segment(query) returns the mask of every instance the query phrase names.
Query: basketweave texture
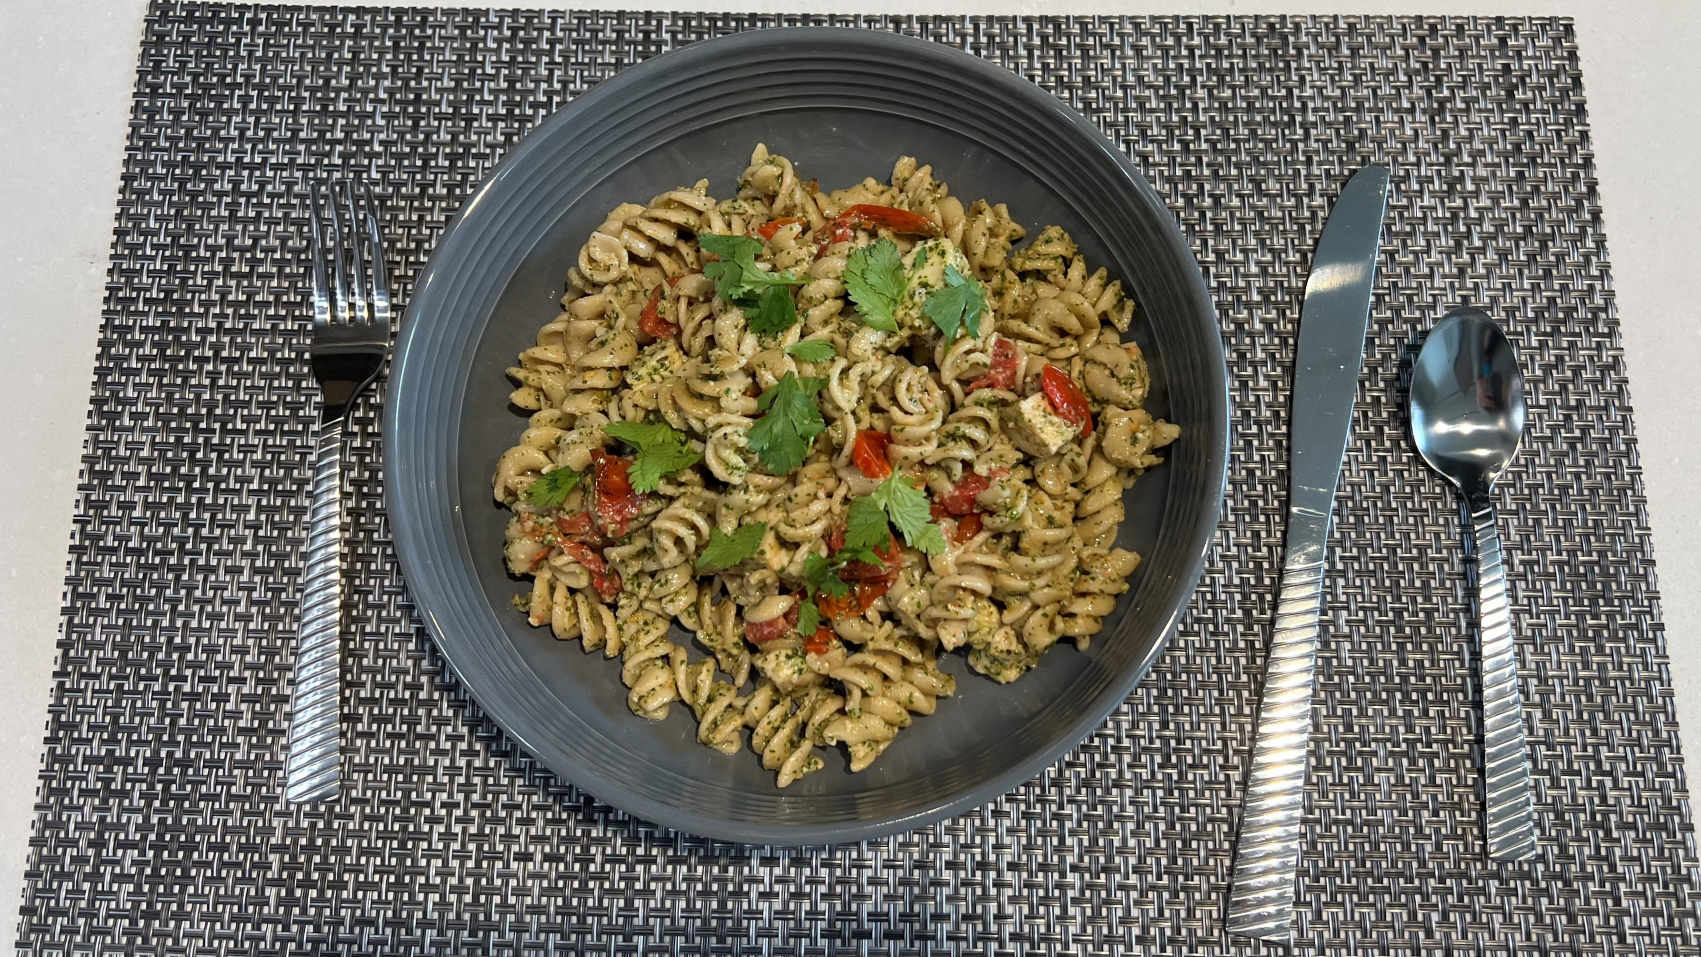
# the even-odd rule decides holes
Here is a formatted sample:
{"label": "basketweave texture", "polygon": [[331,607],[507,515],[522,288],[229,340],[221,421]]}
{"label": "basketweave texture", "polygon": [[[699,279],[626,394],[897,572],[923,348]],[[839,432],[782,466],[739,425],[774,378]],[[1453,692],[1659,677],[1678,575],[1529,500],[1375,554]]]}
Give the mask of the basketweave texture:
{"label": "basketweave texture", "polygon": [[[20,944],[35,954],[398,954],[1254,953],[1222,932],[1232,850],[1279,570],[1289,374],[1306,265],[1334,193],[1352,168],[1377,160],[1394,169],[1384,261],[1330,566],[1297,919],[1300,951],[1337,954],[1698,954],[1695,854],[1573,34],[1565,20],[1185,18],[1160,19],[848,18],[287,8],[164,3],[148,14],[126,156]],[[1179,216],[1219,301],[1234,393],[1231,483],[1216,554],[1170,650],[1108,723],[1054,768],[976,813],[884,841],[810,851],[730,846],[663,831],[601,804],[532,763],[457,688],[415,616],[391,554],[381,506],[377,406],[364,401],[353,422],[344,798],[327,810],[281,803],[286,710],[317,401],[309,379],[302,188],[313,175],[356,171],[376,181],[401,299],[458,205],[511,144],[542,118],[625,64],[729,30],[839,22],[924,36],[1008,65],[1079,109],[1133,156]],[[1469,593],[1454,497],[1406,447],[1402,380],[1421,333],[1447,308],[1469,300],[1503,320],[1523,352],[1533,405],[1526,445],[1501,494],[1535,776],[1541,855],[1526,866],[1484,860]]]}

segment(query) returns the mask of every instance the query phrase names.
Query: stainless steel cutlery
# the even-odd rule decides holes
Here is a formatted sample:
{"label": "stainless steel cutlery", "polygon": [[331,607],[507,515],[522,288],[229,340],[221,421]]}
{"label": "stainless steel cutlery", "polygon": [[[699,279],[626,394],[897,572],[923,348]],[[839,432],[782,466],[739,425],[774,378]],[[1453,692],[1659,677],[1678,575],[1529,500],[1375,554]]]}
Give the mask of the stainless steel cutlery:
{"label": "stainless steel cutlery", "polygon": [[1488,855],[1493,860],[1514,861],[1530,858],[1536,851],[1529,767],[1505,570],[1491,488],[1518,452],[1526,418],[1523,379],[1515,351],[1499,326],[1479,310],[1467,307],[1451,311],[1429,334],[1415,363],[1409,395],[1412,440],[1425,462],[1462,492],[1466,522],[1472,530],[1477,559],[1485,808]]}
{"label": "stainless steel cutlery", "polygon": [[1326,551],[1335,493],[1352,422],[1389,185],[1388,168],[1371,165],[1359,171],[1342,188],[1318,244],[1303,301],[1291,407],[1289,490],[1285,560],[1258,719],[1252,769],[1238,838],[1227,924],[1229,932],[1271,941],[1290,941],[1309,736]]}
{"label": "stainless steel cutlery", "polygon": [[[1350,432],[1389,184],[1388,170],[1371,165],[1356,173],[1342,189],[1319,241],[1302,308],[1292,397],[1286,550],[1228,907],[1228,932],[1271,942],[1290,943],[1325,565],[1333,501]],[[1514,350],[1498,326],[1477,309],[1461,308],[1447,315],[1431,332],[1414,364],[1410,394],[1412,438],[1424,462],[1459,488],[1477,551],[1480,629],[1487,851],[1492,860],[1518,862],[1536,854],[1530,777],[1508,597],[1491,488],[1518,452],[1526,415],[1522,377]]]}
{"label": "stainless steel cutlery", "polygon": [[343,537],[342,464],[345,425],[351,404],[378,375],[390,347],[390,294],[375,201],[367,184],[343,180],[313,186],[311,198],[311,243],[314,322],[310,358],[323,398],[313,477],[308,549],[304,577],[285,774],[287,801],[318,801],[336,797],[340,785],[341,623],[341,557]]}

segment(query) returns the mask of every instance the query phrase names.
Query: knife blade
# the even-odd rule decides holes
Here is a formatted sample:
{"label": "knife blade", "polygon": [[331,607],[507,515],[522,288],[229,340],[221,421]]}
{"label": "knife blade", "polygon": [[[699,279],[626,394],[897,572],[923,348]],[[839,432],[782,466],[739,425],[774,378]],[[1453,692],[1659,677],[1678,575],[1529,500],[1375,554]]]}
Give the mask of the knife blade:
{"label": "knife blade", "polygon": [[1388,193],[1389,170],[1373,164],[1356,172],[1341,190],[1318,243],[1304,295],[1290,407],[1289,495],[1285,552],[1277,609],[1257,722],[1253,761],[1237,844],[1227,926],[1230,933],[1267,941],[1290,942],[1297,870],[1325,558],[1335,494],[1351,429]]}

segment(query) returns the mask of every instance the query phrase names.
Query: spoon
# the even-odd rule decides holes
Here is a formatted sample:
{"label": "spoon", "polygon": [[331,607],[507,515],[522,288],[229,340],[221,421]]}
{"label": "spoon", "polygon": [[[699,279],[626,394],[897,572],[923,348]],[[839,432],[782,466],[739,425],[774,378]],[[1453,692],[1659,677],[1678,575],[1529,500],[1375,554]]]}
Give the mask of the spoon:
{"label": "spoon", "polygon": [[1446,315],[1429,334],[1415,363],[1409,397],[1412,438],[1425,463],[1461,490],[1476,549],[1482,693],[1485,797],[1489,858],[1499,861],[1525,860],[1536,853],[1529,766],[1503,558],[1491,488],[1517,453],[1526,419],[1523,379],[1513,347],[1495,321],[1475,308],[1463,307]]}

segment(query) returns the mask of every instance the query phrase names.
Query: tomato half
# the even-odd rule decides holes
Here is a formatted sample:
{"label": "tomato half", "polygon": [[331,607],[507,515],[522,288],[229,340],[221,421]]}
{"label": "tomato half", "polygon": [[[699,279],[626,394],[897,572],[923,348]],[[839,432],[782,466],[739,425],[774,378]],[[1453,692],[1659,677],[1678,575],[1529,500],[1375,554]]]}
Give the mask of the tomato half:
{"label": "tomato half", "polygon": [[954,543],[961,544],[970,540],[982,530],[983,525],[982,514],[979,510],[975,510],[962,517],[958,522],[953,537]]}
{"label": "tomato half", "polygon": [[935,499],[934,504],[944,515],[961,516],[969,515],[978,508],[976,497],[990,486],[991,479],[969,471],[950,490]]}
{"label": "tomato half", "polygon": [[834,633],[825,626],[820,626],[814,634],[805,640],[805,651],[811,654],[825,654],[830,648]]}
{"label": "tomato half", "polygon": [[604,600],[612,600],[618,596],[622,587],[622,581],[618,571],[610,570],[605,560],[588,545],[580,542],[570,542],[562,546],[563,550],[581,564],[591,575],[593,586]]}
{"label": "tomato half", "polygon": [[841,597],[821,596],[817,598],[817,605],[823,618],[834,620],[863,615],[882,596],[892,587],[892,580],[884,578],[876,578],[852,583],[852,591]]}
{"label": "tomato half", "polygon": [[903,560],[899,545],[894,537],[884,547],[874,549],[876,555],[881,558],[882,563],[878,565],[857,561],[847,562],[839,572],[839,577],[847,582],[882,580],[889,582],[896,578],[901,569]]}
{"label": "tomato half", "polygon": [[827,224],[816,232],[815,239],[820,245],[815,256],[816,261],[823,258],[831,246],[838,243],[848,242],[855,238],[855,230],[849,225],[835,222]]}
{"label": "tomato half", "polygon": [[631,460],[610,455],[599,449],[592,451],[594,477],[593,482],[593,515],[606,533],[614,538],[624,537],[628,526],[641,509],[642,497],[633,490],[629,476]]}
{"label": "tomato half", "polygon": [[1041,384],[1048,401],[1058,416],[1081,427],[1083,437],[1093,433],[1093,422],[1087,398],[1082,390],[1068,375],[1055,365],[1048,365],[1042,370]]}
{"label": "tomato half", "polygon": [[795,602],[785,615],[763,622],[745,622],[745,638],[756,646],[780,639],[795,631],[800,614],[800,606]]}
{"label": "tomato half", "polygon": [[[677,336],[681,329],[678,325],[660,315],[660,303],[665,290],[659,285],[654,288],[640,314],[639,325],[645,333],[658,340]],[[675,287],[684,276],[693,273],[688,273],[669,278],[666,284],[668,288]]]}
{"label": "tomato half", "polygon": [[564,535],[581,535],[591,532],[594,528],[594,521],[588,511],[581,511],[571,516],[563,517],[557,520],[556,525],[559,532]]}
{"label": "tomato half", "polygon": [[1012,341],[1001,336],[994,337],[990,366],[987,373],[971,382],[965,391],[971,393],[982,388],[993,388],[1009,392],[1015,388],[1020,356],[1020,352]]}
{"label": "tomato half", "polygon": [[890,437],[882,432],[870,430],[859,431],[852,449],[853,460],[864,475],[872,479],[883,479],[891,475],[893,471],[887,455],[887,448],[890,443]]}
{"label": "tomato half", "polygon": [[942,235],[939,226],[930,219],[916,212],[872,204],[858,204],[849,207],[837,217],[833,224],[865,229],[885,228],[895,232],[935,237]]}
{"label": "tomato half", "polygon": [[771,240],[785,226],[805,223],[802,219],[794,217],[782,217],[770,221],[758,227],[757,232],[764,240]]}

